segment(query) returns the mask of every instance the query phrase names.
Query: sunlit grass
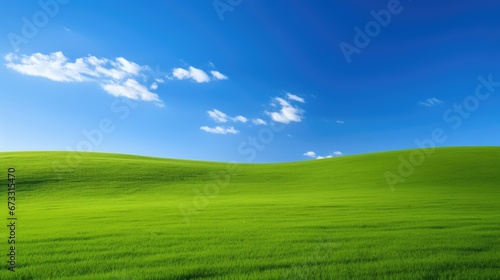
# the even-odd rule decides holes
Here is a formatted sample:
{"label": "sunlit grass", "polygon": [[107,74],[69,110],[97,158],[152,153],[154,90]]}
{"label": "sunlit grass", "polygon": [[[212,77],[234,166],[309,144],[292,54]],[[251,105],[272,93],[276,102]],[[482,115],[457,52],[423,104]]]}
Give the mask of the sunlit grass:
{"label": "sunlit grass", "polygon": [[[383,177],[386,171],[397,172],[399,154],[408,155],[409,151],[373,154],[285,164],[239,165],[236,170],[227,172],[227,164],[160,159],[108,154],[84,154],[80,163],[69,170],[54,172],[52,162],[65,162],[68,153],[0,153],[0,167],[7,177],[7,167],[15,167],[18,185],[17,271],[11,274],[3,264],[0,279],[365,279],[498,279],[500,274],[500,148],[447,148],[436,150],[408,179],[391,190]],[[8,245],[5,239],[1,247],[6,265]],[[191,212],[182,214],[179,207],[181,203]],[[6,187],[0,199],[6,203]],[[212,186],[208,193],[203,189],[208,185]],[[1,234],[8,236],[5,226]],[[200,198],[200,194],[214,194]]]}

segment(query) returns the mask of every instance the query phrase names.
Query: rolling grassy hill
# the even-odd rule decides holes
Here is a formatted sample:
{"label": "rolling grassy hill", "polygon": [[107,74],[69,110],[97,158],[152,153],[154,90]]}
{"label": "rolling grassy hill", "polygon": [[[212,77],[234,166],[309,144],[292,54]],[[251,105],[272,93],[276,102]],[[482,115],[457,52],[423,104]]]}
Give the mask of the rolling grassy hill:
{"label": "rolling grassy hill", "polygon": [[[8,228],[4,226],[0,234],[5,240],[1,242],[2,267],[0,279],[377,279],[500,279],[500,147],[438,148],[402,182],[390,187],[385,177],[388,171],[397,174],[401,156],[408,158],[412,151],[400,151],[280,164],[232,164],[175,160],[112,154],[51,152],[0,153],[0,169],[6,179],[8,167],[15,167],[17,184],[16,203],[17,228],[16,239],[17,268],[15,273],[7,271]],[[7,219],[7,186],[1,194],[1,202]]]}

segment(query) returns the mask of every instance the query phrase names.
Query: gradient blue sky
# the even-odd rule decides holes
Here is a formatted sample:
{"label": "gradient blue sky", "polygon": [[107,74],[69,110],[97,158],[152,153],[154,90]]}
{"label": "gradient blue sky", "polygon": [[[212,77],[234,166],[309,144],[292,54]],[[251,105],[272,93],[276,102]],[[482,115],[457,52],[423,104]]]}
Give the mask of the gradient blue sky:
{"label": "gradient blue sky", "polygon": [[[447,137],[439,146],[500,145],[500,86],[481,85],[478,77],[500,82],[500,3],[496,1],[397,1],[231,1],[122,1],[69,1],[41,0],[51,5],[44,9],[37,1],[2,1],[0,23],[1,86],[0,151],[39,150],[87,150],[202,160],[250,162],[295,161],[330,156],[346,155],[417,147],[415,140],[430,139],[435,128],[443,129]],[[370,11],[378,12],[389,7],[394,10],[389,23],[378,32],[374,28],[368,45],[360,47],[347,60],[340,46],[344,42],[355,48],[356,26],[363,30],[375,19]],[[88,140],[83,131],[93,134],[94,142]],[[484,98],[475,97],[477,88]],[[100,128],[102,137],[94,132]]]}

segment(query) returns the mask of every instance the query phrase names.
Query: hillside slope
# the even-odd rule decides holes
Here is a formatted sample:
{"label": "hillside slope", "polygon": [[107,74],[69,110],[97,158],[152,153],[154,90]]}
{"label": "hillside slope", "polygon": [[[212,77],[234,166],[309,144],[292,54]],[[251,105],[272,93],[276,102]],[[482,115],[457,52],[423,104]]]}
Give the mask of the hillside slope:
{"label": "hillside slope", "polygon": [[[341,279],[364,278],[391,279],[496,279],[500,272],[500,148],[496,147],[438,148],[432,154],[418,157],[418,151],[400,151],[280,164],[231,164],[177,160],[99,153],[34,152],[0,153],[0,170],[16,169],[17,188],[16,199],[19,220],[17,270],[14,275],[5,269],[0,270],[0,279],[303,279]],[[6,190],[1,197],[7,203]]]}

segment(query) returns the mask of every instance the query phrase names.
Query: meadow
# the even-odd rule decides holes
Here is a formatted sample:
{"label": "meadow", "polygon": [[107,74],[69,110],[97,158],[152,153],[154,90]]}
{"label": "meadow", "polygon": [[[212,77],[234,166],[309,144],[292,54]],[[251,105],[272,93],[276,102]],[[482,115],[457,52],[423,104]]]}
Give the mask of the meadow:
{"label": "meadow", "polygon": [[[28,152],[0,153],[0,176],[7,178],[7,169],[14,166],[17,181],[16,200],[16,272],[7,271],[8,229],[4,225],[0,231],[1,279],[247,279],[500,279],[500,147],[455,147],[437,149],[404,181],[390,188],[384,175],[388,170],[397,174],[400,155],[407,156],[411,151],[398,151],[287,163],[230,165],[223,163],[178,160],[100,153],[81,153],[69,168],[65,163],[71,152]],[[6,225],[8,216],[7,201],[7,182],[6,178],[0,197]]]}

